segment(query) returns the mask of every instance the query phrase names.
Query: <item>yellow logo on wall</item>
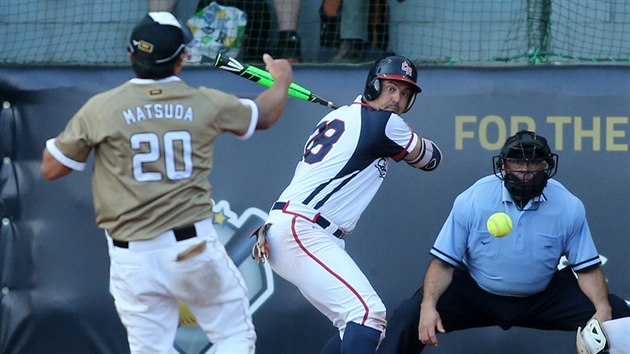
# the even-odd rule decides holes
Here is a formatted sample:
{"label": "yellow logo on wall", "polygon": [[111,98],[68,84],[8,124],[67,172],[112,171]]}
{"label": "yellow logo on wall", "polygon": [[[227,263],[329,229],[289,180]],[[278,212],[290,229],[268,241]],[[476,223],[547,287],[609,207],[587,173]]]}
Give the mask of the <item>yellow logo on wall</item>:
{"label": "yellow logo on wall", "polygon": [[485,150],[499,150],[507,138],[522,129],[533,131],[549,131],[545,135],[553,151],[589,151],[628,152],[630,143],[629,128],[629,118],[625,116],[588,117],[574,116],[545,116],[545,127],[537,127],[536,120],[532,117],[524,115],[514,115],[507,117],[489,114],[484,116],[468,115],[455,115],[455,150],[463,150],[467,144],[477,143]]}

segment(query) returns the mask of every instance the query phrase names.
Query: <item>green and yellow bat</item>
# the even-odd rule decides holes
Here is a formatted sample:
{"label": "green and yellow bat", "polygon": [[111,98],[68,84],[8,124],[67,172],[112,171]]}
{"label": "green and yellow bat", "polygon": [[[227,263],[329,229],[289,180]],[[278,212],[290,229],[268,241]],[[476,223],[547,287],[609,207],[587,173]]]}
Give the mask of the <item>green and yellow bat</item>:
{"label": "green and yellow bat", "polygon": [[[225,70],[244,78],[255,82],[266,87],[270,87],[274,81],[270,73],[265,70],[242,62],[235,58],[220,53],[215,57],[214,67]],[[300,99],[320,104],[333,109],[337,109],[338,107],[330,101],[324,99],[316,95],[310,90],[296,83],[291,83],[288,90],[288,95]]]}

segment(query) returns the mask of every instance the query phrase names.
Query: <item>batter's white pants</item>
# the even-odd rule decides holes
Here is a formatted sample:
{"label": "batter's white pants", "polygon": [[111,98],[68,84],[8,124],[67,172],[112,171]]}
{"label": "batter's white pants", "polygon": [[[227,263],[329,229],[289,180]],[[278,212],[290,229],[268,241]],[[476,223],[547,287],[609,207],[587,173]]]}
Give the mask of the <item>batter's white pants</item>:
{"label": "batter's white pants", "polygon": [[609,354],[630,354],[630,317],[626,317],[613,320],[606,321],[602,323],[607,334],[610,344]]}
{"label": "batter's white pants", "polygon": [[[295,213],[285,213],[281,210],[272,210],[267,221],[272,224],[268,232],[268,240],[270,248],[269,263],[272,269],[280,276],[295,285],[309,302],[332,321],[339,330],[342,338],[347,322],[354,322],[383,332],[386,325],[386,308],[364,274],[345,250],[345,242],[313,223]],[[312,220],[313,214],[306,217]]]}
{"label": "batter's white pants", "polygon": [[[186,303],[218,353],[241,354],[254,354],[256,336],[249,309],[248,293],[243,279],[239,271],[227,254],[214,229],[211,218],[196,223],[197,237],[177,242],[171,230],[151,240],[130,242],[128,249],[116,247],[108,236],[109,251],[111,263],[110,270],[111,290],[119,316],[126,329],[132,354],[177,353],[173,346],[179,321],[178,299]],[[201,253],[182,261],[176,261],[177,255],[191,246],[206,242],[206,249]]]}

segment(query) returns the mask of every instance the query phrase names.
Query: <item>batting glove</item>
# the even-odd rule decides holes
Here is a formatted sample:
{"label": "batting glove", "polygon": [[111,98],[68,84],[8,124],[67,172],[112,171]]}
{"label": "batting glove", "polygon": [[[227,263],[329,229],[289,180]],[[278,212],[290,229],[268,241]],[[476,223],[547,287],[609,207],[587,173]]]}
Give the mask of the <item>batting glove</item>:
{"label": "batting glove", "polygon": [[271,225],[270,223],[267,223],[253,231],[250,237],[255,237],[255,242],[252,249],[252,258],[256,260],[258,264],[265,263],[269,256],[269,246],[268,242],[266,238],[267,231]]}

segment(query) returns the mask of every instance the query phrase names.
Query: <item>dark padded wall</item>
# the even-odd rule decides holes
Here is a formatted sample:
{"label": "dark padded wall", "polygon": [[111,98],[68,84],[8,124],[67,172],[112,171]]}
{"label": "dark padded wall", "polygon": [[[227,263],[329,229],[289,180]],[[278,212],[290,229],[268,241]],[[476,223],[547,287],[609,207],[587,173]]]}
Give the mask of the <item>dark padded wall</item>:
{"label": "dark padded wall", "polygon": [[[629,300],[630,228],[625,220],[630,216],[630,157],[629,153],[630,71],[625,66],[497,68],[421,68],[420,83],[424,90],[405,119],[420,133],[437,141],[446,156],[441,169],[427,174],[400,164],[391,164],[386,181],[360,221],[354,234],[347,238],[346,247],[379,292],[390,312],[419,286],[429,258],[428,251],[456,195],[481,176],[492,173],[491,160],[508,133],[529,126],[548,138],[553,150],[560,155],[558,179],[584,201],[592,231],[601,254],[608,260],[604,267],[612,291]],[[94,226],[89,172],[75,173],[59,181],[45,182],[38,170],[44,142],[62,129],[69,118],[89,96],[126,81],[132,74],[127,68],[12,68],[0,68],[0,98],[4,104],[0,116],[0,214],[0,352],[93,353],[125,353],[125,332],[117,318],[108,289],[108,260],[103,232]],[[269,131],[258,132],[246,143],[227,135],[218,138],[213,175],[214,200],[227,200],[235,212],[255,207],[266,211],[289,181],[307,135],[328,108],[291,98],[287,110],[278,124]],[[258,333],[258,353],[315,353],[336,330],[289,284],[276,276],[274,294],[253,314]],[[427,348],[424,353],[504,353],[523,354],[541,351],[560,354],[575,353],[573,332],[546,332],[515,328],[506,332],[494,327],[445,334],[438,348]],[[350,103],[363,89],[367,68],[297,67],[294,74],[295,81],[338,104]],[[253,99],[262,87],[215,69],[187,67],[182,75],[192,86],[207,85]]]}
{"label": "dark padded wall", "polygon": [[10,164],[5,158],[2,166],[1,195],[12,194],[15,185],[18,192],[18,200],[2,210],[3,218],[9,212],[11,223],[3,223],[0,237],[1,271],[3,295],[0,310],[0,353],[123,353],[128,352],[125,332],[115,313],[112,299],[108,292],[108,257],[103,233],[95,227],[89,174],[73,174],[66,180],[48,183],[39,174],[42,144],[66,125],[63,117],[71,116],[79,106],[80,101],[102,88],[80,83],[76,72],[55,71],[53,77],[48,70],[36,70],[24,76],[2,74],[2,102],[10,102],[11,107],[2,110],[3,117],[14,115],[14,130],[5,130],[7,124],[2,125],[2,139],[12,134],[14,138],[9,150],[1,155],[11,157]]}

